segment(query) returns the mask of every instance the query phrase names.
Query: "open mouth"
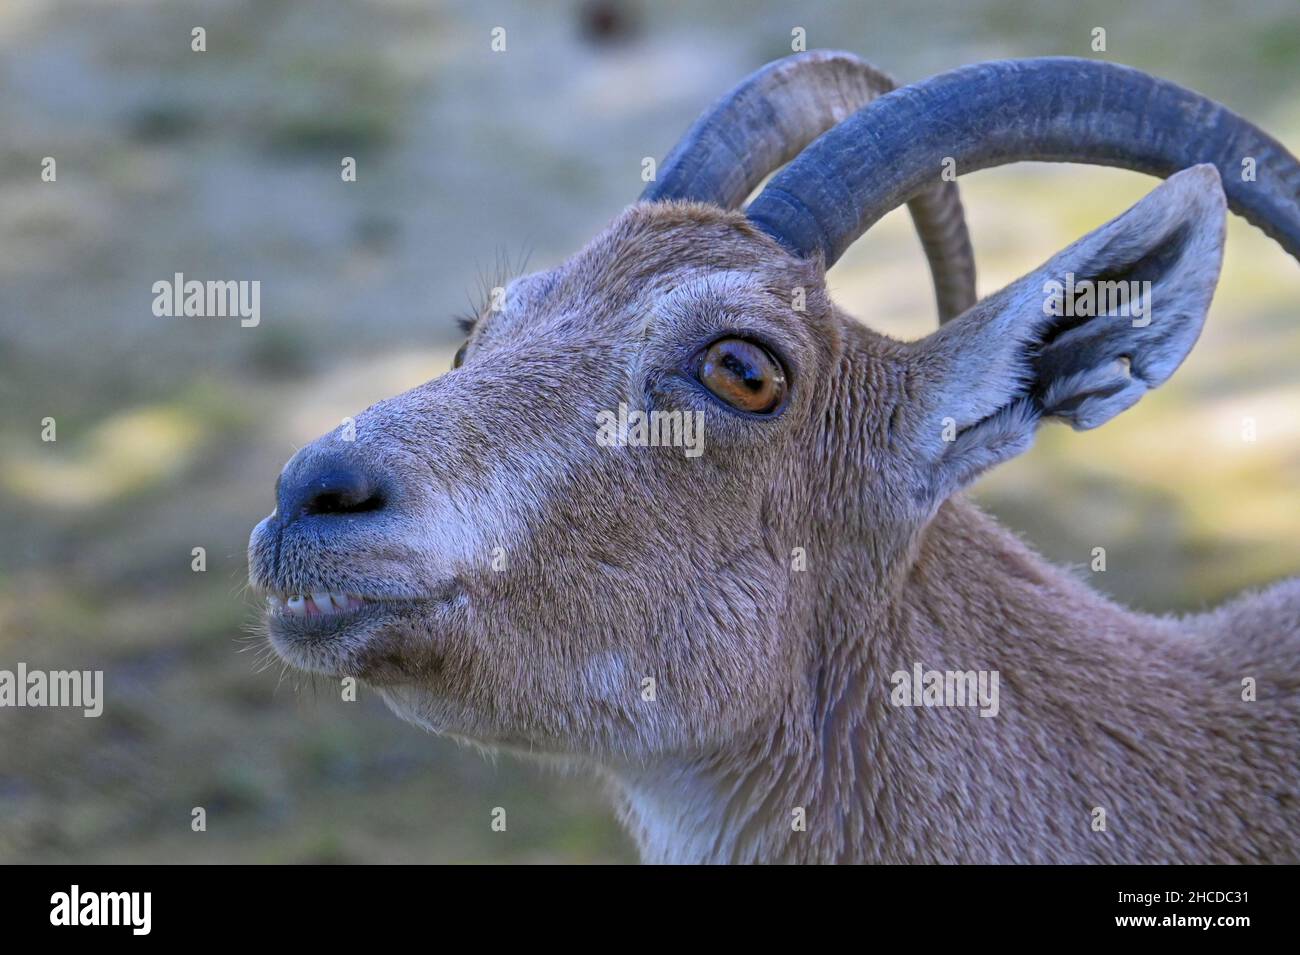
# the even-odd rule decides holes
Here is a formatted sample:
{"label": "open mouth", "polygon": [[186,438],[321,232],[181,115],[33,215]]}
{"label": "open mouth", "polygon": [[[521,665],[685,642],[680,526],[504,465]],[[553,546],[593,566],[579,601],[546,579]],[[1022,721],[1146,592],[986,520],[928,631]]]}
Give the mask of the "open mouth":
{"label": "open mouth", "polygon": [[295,594],[278,590],[266,591],[266,610],[264,618],[272,647],[283,660],[300,670],[330,675],[353,675],[385,680],[393,676],[395,627],[400,629],[416,615],[427,615],[448,607],[460,591],[451,582],[438,590],[436,597],[372,596],[339,591],[314,590]]}
{"label": "open mouth", "polygon": [[335,592],[314,592],[307,594],[282,595],[272,594],[267,596],[268,609],[275,614],[284,614],[291,618],[330,617],[364,608],[368,602],[363,598],[350,594]]}
{"label": "open mouth", "polygon": [[359,674],[363,668],[362,659],[375,636],[401,607],[391,601],[380,601],[342,592],[315,591],[301,594],[272,593],[267,595],[266,623],[271,643],[278,655],[293,666],[305,671],[335,675]]}

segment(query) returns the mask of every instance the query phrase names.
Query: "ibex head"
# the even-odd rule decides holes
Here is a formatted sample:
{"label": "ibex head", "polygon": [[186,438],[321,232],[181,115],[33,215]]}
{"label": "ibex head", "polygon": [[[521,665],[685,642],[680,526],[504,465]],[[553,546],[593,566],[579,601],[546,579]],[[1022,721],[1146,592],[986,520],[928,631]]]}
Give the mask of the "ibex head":
{"label": "ibex head", "polygon": [[[1126,68],[1077,60],[1008,61],[966,68],[890,94],[888,80],[850,55],[817,53],[777,62],[754,75],[699,119],[640,202],[563,265],[516,280],[474,324],[453,371],[357,415],[354,441],[335,431],[298,452],[279,476],[276,511],[255,529],[250,544],[251,580],[271,595],[267,621],[275,650],[294,667],[367,679],[404,715],[443,733],[537,751],[631,759],[717,744],[813,694],[817,639],[837,571],[865,615],[907,569],[910,550],[941,502],[988,467],[1025,449],[1046,418],[1090,429],[1125,409],[1172,373],[1196,341],[1219,274],[1227,202],[1295,251],[1300,248],[1293,159],[1259,129],[1199,96]],[[972,261],[955,185],[942,176],[1025,159],[1106,163],[1171,177],[1130,210],[1059,253],[1036,271],[976,304]],[[872,222],[909,201],[934,273],[943,327],[920,342],[900,343],[872,333],[835,311],[823,273]],[[1124,283],[1126,309],[1083,307],[1077,293],[1099,281]],[[774,168],[790,163],[742,213],[736,209]],[[1257,180],[1240,181],[1240,160],[1259,157]],[[637,413],[677,414],[639,432]],[[869,557],[836,571],[847,549]],[[654,446],[666,424],[677,445]]]}

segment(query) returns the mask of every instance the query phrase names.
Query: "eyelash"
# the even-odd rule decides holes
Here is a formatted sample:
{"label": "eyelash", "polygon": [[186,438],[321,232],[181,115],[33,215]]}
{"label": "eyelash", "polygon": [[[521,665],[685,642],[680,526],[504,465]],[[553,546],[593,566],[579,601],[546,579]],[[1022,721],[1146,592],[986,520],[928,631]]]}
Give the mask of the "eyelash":
{"label": "eyelash", "polygon": [[515,261],[506,250],[499,250],[494,265],[489,268],[479,270],[477,291],[466,291],[467,305],[466,310],[453,314],[453,319],[462,334],[468,337],[473,331],[482,317],[487,313],[492,302],[493,289],[507,287],[512,280],[523,275],[530,255],[526,252]]}

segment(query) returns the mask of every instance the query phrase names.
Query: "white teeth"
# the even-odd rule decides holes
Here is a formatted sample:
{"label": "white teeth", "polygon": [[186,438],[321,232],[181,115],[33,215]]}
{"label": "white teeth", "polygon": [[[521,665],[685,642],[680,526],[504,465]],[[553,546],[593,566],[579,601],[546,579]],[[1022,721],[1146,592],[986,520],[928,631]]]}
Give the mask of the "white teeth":
{"label": "white teeth", "polygon": [[343,593],[329,592],[311,592],[309,595],[297,594],[284,598],[275,595],[267,596],[268,604],[272,610],[278,611],[285,607],[291,616],[300,617],[312,615],[328,615],[359,608],[364,606],[364,601],[357,597]]}

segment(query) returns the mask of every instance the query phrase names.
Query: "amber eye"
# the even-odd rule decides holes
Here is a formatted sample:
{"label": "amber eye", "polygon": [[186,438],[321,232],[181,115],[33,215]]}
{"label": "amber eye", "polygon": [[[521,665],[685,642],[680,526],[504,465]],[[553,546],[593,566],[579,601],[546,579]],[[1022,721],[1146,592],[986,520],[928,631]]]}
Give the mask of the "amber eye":
{"label": "amber eye", "polygon": [[458,349],[453,357],[452,366],[451,366],[453,370],[460,367],[463,363],[468,345],[468,341],[465,341]]}
{"label": "amber eye", "polygon": [[696,374],[700,382],[719,398],[737,409],[756,414],[770,413],[780,405],[786,394],[786,378],[781,367],[766,349],[752,342],[737,338],[724,338],[715,342],[706,349],[700,360]]}

